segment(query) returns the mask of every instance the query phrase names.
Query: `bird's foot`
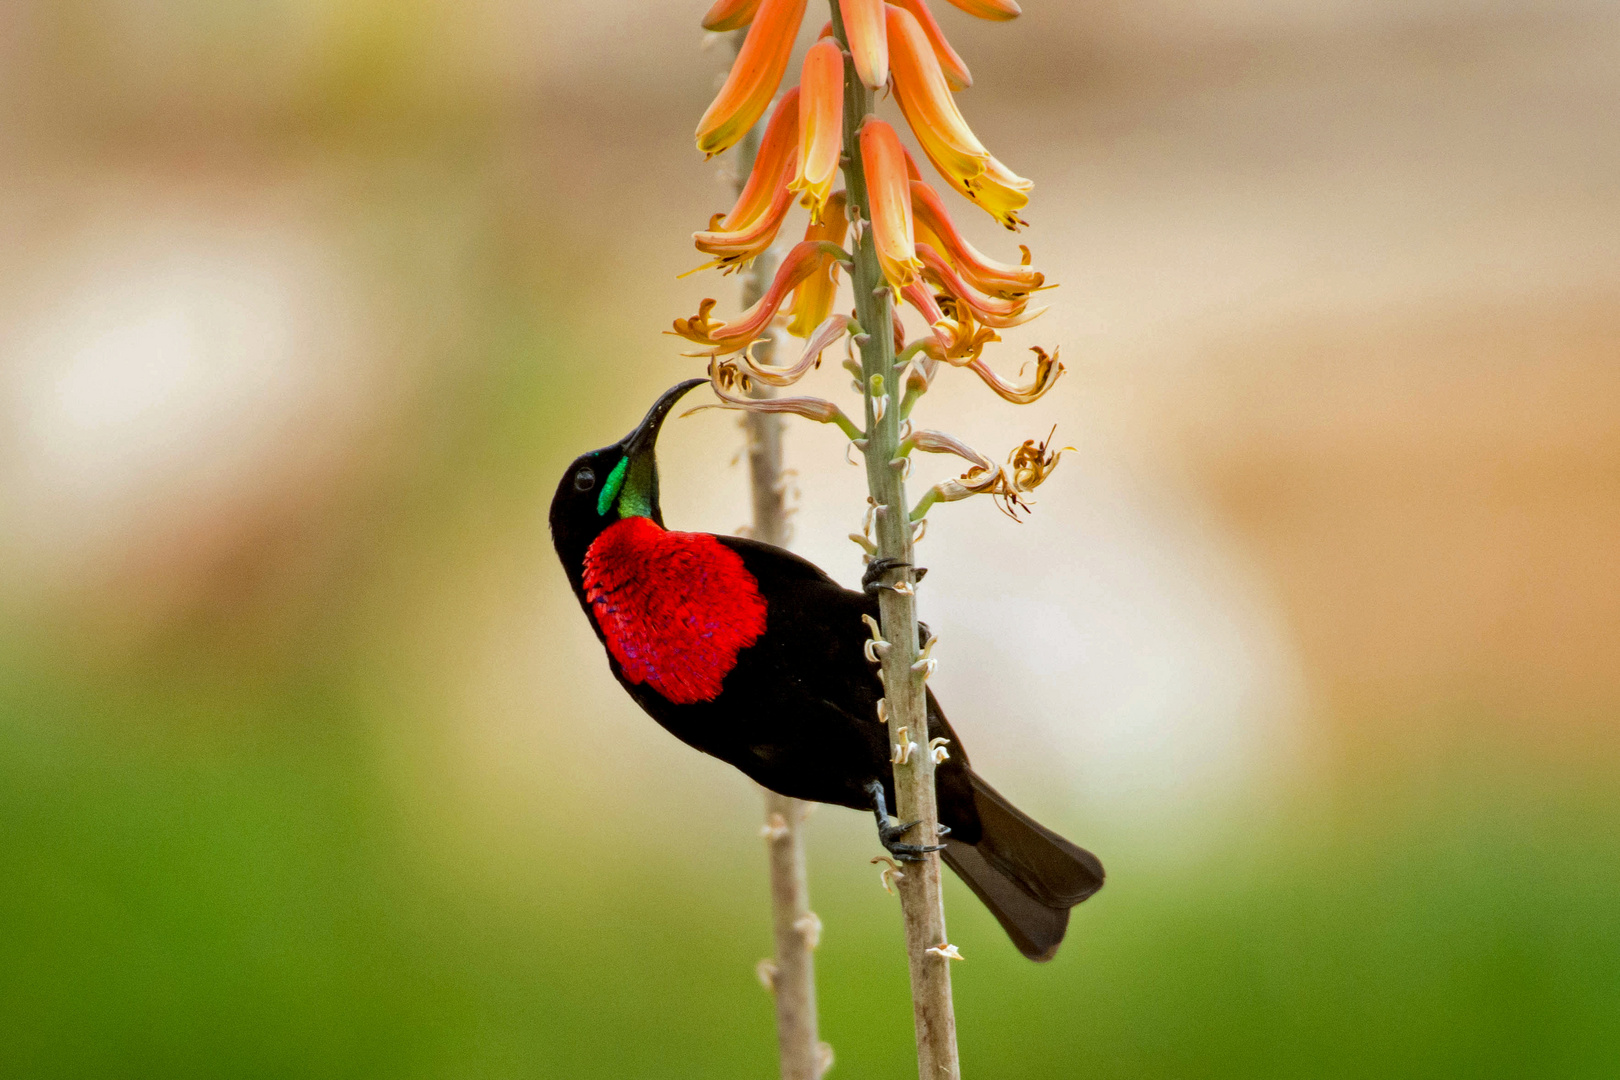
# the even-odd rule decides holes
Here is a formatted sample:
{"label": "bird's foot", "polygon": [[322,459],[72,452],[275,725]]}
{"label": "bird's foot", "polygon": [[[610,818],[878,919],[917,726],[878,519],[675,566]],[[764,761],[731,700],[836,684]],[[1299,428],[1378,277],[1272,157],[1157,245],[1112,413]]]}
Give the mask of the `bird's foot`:
{"label": "bird's foot", "polygon": [[[889,558],[879,558],[869,563],[862,577],[862,590],[869,594],[874,594],[881,589],[887,589],[895,591],[905,591],[901,585],[891,585],[881,584],[881,578],[892,570],[911,568],[911,564],[899,559]],[[927,573],[927,568],[916,568],[914,572],[914,581],[920,581]]]}
{"label": "bird's foot", "polygon": [[874,800],[874,811],[877,821],[879,840],[892,857],[901,862],[917,863],[922,861],[926,854],[943,850],[945,845],[927,845],[902,842],[900,838],[921,822],[917,820],[905,823],[898,823],[891,821],[887,812],[886,799],[881,782],[874,781],[867,787]]}

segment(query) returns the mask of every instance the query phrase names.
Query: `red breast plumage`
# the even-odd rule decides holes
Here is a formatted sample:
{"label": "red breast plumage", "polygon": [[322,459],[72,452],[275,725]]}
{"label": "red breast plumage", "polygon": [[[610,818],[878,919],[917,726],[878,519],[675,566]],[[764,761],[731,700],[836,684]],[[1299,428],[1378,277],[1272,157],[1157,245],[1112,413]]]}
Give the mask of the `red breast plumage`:
{"label": "red breast plumage", "polygon": [[607,527],[584,555],[584,592],[608,648],[630,683],[647,685],[677,705],[716,699],[741,650],[753,644],[766,630],[767,604],[739,555],[709,534],[667,531],[647,517],[627,517]]}

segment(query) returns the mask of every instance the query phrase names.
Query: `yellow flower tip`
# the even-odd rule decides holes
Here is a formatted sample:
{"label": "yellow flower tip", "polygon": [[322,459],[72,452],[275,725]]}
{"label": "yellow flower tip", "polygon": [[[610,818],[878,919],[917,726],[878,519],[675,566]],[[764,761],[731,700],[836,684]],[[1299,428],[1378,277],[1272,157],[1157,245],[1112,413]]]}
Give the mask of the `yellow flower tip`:
{"label": "yellow flower tip", "polygon": [[884,0],[838,0],[853,62],[858,76],[865,85],[873,89],[881,89],[889,82],[889,57]]}
{"label": "yellow flower tip", "polygon": [[961,10],[976,17],[992,21],[1009,21],[1021,15],[1021,9],[1015,0],[949,0],[952,4]]}
{"label": "yellow flower tip", "polygon": [[808,0],[759,0],[747,37],[722,88],[701,119],[695,135],[698,149],[710,158],[737,143],[764,113],[781,82]]}
{"label": "yellow flower tip", "polygon": [[809,49],[804,60],[799,89],[798,168],[789,188],[801,195],[800,204],[810,208],[814,220],[820,219],[837,175],[841,148],[843,112],[843,55],[835,40],[820,40]]}
{"label": "yellow flower tip", "polygon": [[689,319],[674,319],[673,333],[696,343],[706,345],[715,345],[714,332],[721,327],[711,319],[710,314],[718,301],[712,298],[705,298],[700,304],[697,314]]}
{"label": "yellow flower tip", "polygon": [[749,25],[753,21],[761,0],[718,0],[703,17],[702,24],[704,29],[713,32],[727,32],[737,30]]}
{"label": "yellow flower tip", "polygon": [[867,186],[877,256],[886,280],[899,291],[915,283],[922,264],[915,253],[909,180],[907,176],[903,149],[893,128],[883,121],[869,116],[859,131],[859,144]]}
{"label": "yellow flower tip", "polygon": [[940,66],[950,88],[954,90],[962,90],[972,86],[972,76],[965,63],[952,47],[929,9],[925,0],[893,0],[893,6],[903,9],[912,14],[919,24]]}

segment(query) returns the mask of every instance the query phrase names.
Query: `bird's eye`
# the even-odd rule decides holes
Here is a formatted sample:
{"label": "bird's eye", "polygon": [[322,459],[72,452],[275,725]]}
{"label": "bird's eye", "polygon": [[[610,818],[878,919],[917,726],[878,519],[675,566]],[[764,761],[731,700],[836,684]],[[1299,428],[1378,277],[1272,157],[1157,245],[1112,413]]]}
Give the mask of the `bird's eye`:
{"label": "bird's eye", "polygon": [[590,467],[582,467],[575,475],[573,485],[576,491],[584,492],[590,490],[594,487],[596,480],[594,472]]}

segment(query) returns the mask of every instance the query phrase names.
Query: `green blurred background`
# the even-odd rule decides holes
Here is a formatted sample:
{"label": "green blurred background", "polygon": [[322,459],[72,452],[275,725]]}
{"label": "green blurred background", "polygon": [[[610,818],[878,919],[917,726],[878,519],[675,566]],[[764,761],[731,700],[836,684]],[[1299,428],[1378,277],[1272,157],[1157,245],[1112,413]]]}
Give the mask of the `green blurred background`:
{"label": "green blurred background", "polygon": [[[733,281],[675,276],[698,262],[688,237],[729,199],[689,138],[727,56],[696,29],[703,5],[527,0],[13,0],[0,11],[0,1068],[5,1076],[700,1077],[773,1075],[773,1019],[752,967],[770,948],[757,790],[650,724],[617,689],[551,555],[544,508],[567,460],[623,434],[656,392],[694,369],[662,331],[709,294],[735,305]],[[972,503],[934,513],[923,612],[943,637],[936,685],[985,774],[1034,813],[1102,854],[1111,876],[1050,966],[1024,963],[964,888],[948,891],[964,1062],[970,1076],[1021,1077],[1612,1077],[1620,1067],[1620,798],[1620,16],[1601,0],[1262,0],[1029,3],[1009,26],[937,13],[977,76],[962,105],[989,147],[1037,185],[1027,240],[1060,289],[1051,312],[1006,345],[1060,344],[1071,373],[1047,401],[1019,411],[956,379],[925,402],[926,417],[996,454],[1056,422],[1069,455],[1023,526]],[[876,882],[868,820],[827,808],[810,821],[823,1027],[841,1077],[911,1076],[911,1031],[897,908]],[[666,432],[666,512],[673,526],[728,531],[746,518],[735,422],[709,411]],[[849,582],[862,491],[835,435],[793,428],[797,547]],[[1011,241],[963,205],[957,218],[999,256]]]}

